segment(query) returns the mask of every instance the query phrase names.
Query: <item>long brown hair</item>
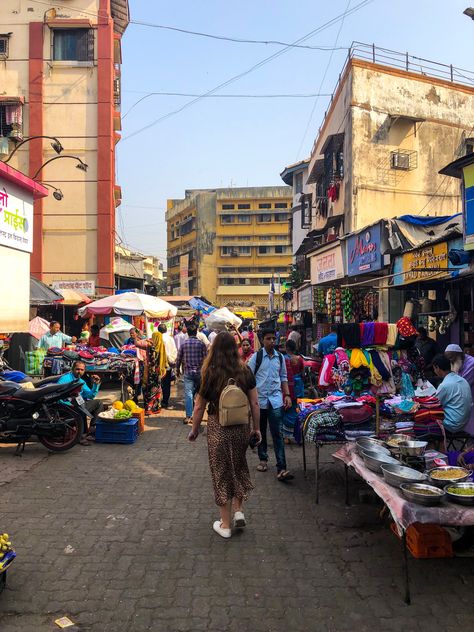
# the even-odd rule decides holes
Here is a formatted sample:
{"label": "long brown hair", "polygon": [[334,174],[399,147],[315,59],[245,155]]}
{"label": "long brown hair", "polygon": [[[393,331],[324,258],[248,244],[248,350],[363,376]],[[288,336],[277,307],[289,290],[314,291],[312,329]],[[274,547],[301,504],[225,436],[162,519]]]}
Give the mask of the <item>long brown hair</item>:
{"label": "long brown hair", "polygon": [[203,364],[201,385],[200,392],[201,396],[208,401],[212,400],[217,401],[222,391],[230,378],[235,379],[237,383],[241,388],[245,388],[247,382],[250,369],[242,362],[238,352],[238,348],[233,336],[228,332],[220,332],[214,339],[209,352]]}

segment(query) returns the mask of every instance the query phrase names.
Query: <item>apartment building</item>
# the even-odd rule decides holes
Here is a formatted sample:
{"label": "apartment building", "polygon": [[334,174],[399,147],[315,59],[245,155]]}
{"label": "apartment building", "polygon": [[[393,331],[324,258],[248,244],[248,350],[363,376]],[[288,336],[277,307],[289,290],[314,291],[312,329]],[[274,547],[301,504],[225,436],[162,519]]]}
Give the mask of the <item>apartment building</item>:
{"label": "apartment building", "polygon": [[248,305],[263,306],[268,303],[268,291],[273,277],[275,284],[288,278],[291,259],[291,245],[288,227],[289,214],[292,206],[291,188],[282,186],[267,187],[253,187],[187,191],[184,200],[168,200],[167,222],[168,230],[168,284],[170,293],[183,295],[196,294],[202,295],[215,304],[236,307]]}
{"label": "apartment building", "polygon": [[53,2],[14,2],[6,0],[0,4],[0,22],[3,32],[0,37],[0,160],[6,160],[22,139],[33,139],[19,147],[8,163],[41,182],[54,194],[34,201],[34,243],[30,269],[37,278],[49,283],[59,280],[85,280],[95,282],[97,294],[112,293],[114,285],[115,208],[120,203],[121,192],[115,181],[115,146],[120,137],[120,84],[121,38],[129,22],[128,0],[69,0],[60,5]]}

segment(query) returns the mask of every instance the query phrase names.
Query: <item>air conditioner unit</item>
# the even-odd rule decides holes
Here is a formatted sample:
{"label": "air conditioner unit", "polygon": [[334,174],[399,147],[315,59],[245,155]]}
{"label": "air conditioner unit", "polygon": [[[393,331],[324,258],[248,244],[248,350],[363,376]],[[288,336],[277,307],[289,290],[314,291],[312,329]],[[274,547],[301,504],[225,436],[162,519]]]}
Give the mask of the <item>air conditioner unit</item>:
{"label": "air conditioner unit", "polygon": [[391,168],[395,169],[406,170],[410,170],[410,156],[408,153],[396,152],[391,152]]}

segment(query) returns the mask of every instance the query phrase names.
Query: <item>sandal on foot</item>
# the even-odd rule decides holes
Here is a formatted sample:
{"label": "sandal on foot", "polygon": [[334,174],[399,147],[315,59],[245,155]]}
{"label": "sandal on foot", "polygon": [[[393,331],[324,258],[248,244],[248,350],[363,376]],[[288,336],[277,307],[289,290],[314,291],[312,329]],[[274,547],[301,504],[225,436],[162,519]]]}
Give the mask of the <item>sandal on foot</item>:
{"label": "sandal on foot", "polygon": [[230,538],[232,534],[231,529],[226,529],[221,526],[222,524],[220,520],[218,520],[213,523],[213,529],[217,534],[226,539]]}
{"label": "sandal on foot", "polygon": [[262,462],[256,467],[257,471],[262,472],[266,472],[268,469],[267,463],[266,462]]}
{"label": "sandal on foot", "polygon": [[294,475],[292,475],[289,471],[285,470],[281,470],[277,475],[277,479],[281,482],[289,481],[294,479]]}

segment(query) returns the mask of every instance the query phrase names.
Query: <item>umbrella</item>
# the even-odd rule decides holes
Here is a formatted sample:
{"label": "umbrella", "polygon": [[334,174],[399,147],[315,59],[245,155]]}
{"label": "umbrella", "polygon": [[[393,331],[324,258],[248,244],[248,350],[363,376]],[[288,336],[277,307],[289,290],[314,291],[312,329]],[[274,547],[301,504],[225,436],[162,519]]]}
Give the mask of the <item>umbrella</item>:
{"label": "umbrella", "polygon": [[139,293],[127,292],[117,295],[113,295],[94,301],[78,310],[81,316],[102,315],[113,313],[120,315],[138,316],[143,314],[152,318],[167,319],[176,315],[177,311],[176,307],[157,297]]}
{"label": "umbrella", "polygon": [[43,334],[49,331],[50,325],[48,321],[38,316],[34,318],[29,322],[29,333],[34,337],[39,340]]}
{"label": "umbrella", "polygon": [[110,334],[121,332],[129,332],[133,325],[129,322],[120,317],[116,317],[111,320],[110,323],[101,328],[99,333],[100,337],[108,341]]}
{"label": "umbrella", "polygon": [[79,291],[67,288],[68,289],[61,289],[60,293],[63,297],[62,305],[74,306],[83,303],[90,303],[91,299],[87,296]]}
{"label": "umbrella", "polygon": [[63,296],[42,282],[31,276],[30,277],[30,305],[35,306],[56,304],[63,300]]}

